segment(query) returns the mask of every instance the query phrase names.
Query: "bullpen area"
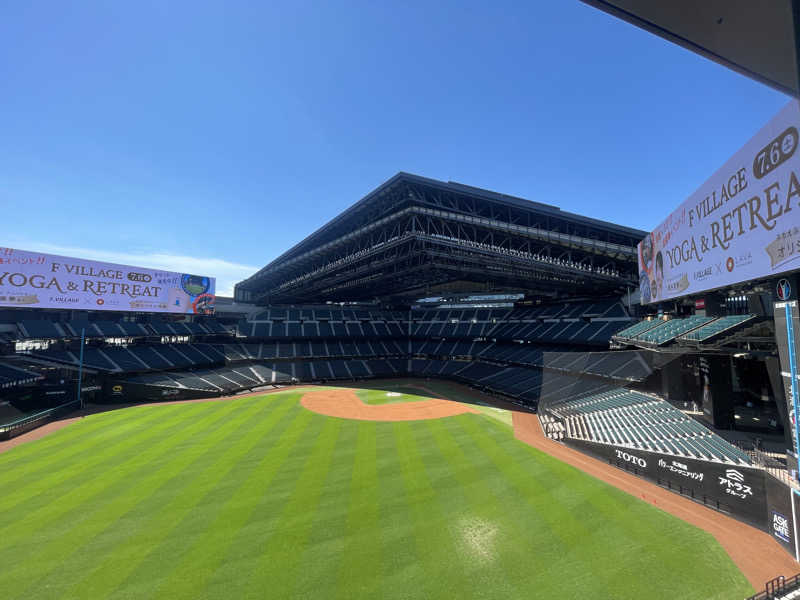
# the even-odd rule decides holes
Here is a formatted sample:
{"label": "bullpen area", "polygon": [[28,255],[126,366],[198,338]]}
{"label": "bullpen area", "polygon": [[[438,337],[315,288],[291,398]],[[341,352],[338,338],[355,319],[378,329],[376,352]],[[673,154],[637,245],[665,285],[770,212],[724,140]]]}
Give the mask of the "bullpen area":
{"label": "bullpen area", "polygon": [[85,417],[53,433],[0,454],[0,588],[6,598],[580,598],[740,599],[753,592],[750,584],[711,535],[515,439],[509,414],[465,391],[462,403],[452,401],[457,391],[417,387],[400,382],[371,382],[364,387],[310,387],[226,400],[131,407]]}

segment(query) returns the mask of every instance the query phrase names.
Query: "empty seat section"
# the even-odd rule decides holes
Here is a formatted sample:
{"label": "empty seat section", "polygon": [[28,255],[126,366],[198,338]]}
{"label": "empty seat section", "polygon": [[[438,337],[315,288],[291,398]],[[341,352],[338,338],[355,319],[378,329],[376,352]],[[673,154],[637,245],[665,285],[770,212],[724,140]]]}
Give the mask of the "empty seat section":
{"label": "empty seat section", "polygon": [[755,315],[751,314],[746,314],[742,315],[732,315],[719,318],[681,336],[680,339],[696,341],[706,341],[723,333],[730,333],[734,331],[744,324],[755,319]]}
{"label": "empty seat section", "polygon": [[278,343],[278,358],[291,358],[295,357],[294,343],[289,341],[283,341]]}
{"label": "empty seat section", "polygon": [[295,355],[298,357],[309,357],[313,356],[312,346],[310,342],[305,341],[303,342],[295,342]]}
{"label": "empty seat section", "polygon": [[169,336],[173,336],[177,333],[170,327],[168,323],[161,321],[156,320],[149,323],[147,325],[156,335]]}
{"label": "empty seat section", "polygon": [[369,377],[370,373],[363,361],[359,360],[350,360],[348,364],[349,369],[353,377]]}
{"label": "empty seat section", "polygon": [[192,365],[193,363],[192,359],[180,352],[180,346],[162,345],[156,348],[158,352],[163,355],[166,359],[175,365],[175,367],[186,367]]}
{"label": "empty seat section", "polygon": [[104,348],[100,351],[118,366],[121,371],[141,371],[146,370],[149,368],[136,358],[133,353],[129,352],[127,348],[121,347],[111,347],[109,348]]}
{"label": "empty seat section", "polygon": [[50,321],[42,320],[26,320],[18,323],[17,327],[20,332],[22,338],[31,339],[54,339],[66,337],[69,335],[60,325]]}
{"label": "empty seat section", "polygon": [[347,362],[343,360],[333,360],[329,362],[334,378],[341,379],[348,379],[352,378],[349,370],[347,367]]}
{"label": "empty seat section", "polygon": [[136,355],[138,358],[146,363],[150,369],[158,370],[159,369],[168,369],[176,367],[172,363],[159,354],[155,348],[151,346],[141,345],[143,346],[129,346],[128,350]]}
{"label": "empty seat section", "polygon": [[318,332],[317,323],[306,322],[301,324],[302,332],[302,336],[307,338],[314,337],[318,337],[319,333]]}
{"label": "empty seat section", "polygon": [[[251,335],[256,338],[268,338],[272,337],[272,322],[264,322],[262,323],[254,323],[252,327]],[[242,329],[240,327],[240,333],[242,333]]]}
{"label": "empty seat section", "polygon": [[151,335],[151,333],[147,330],[143,324],[129,321],[122,321],[118,323],[119,328],[122,330],[124,335],[128,337],[142,337]]}
{"label": "empty seat section", "polygon": [[330,365],[328,361],[314,361],[314,369],[316,374],[319,379],[333,379],[334,377]]}
{"label": "empty seat section", "polygon": [[364,361],[372,375],[378,377],[390,377],[395,375],[395,371],[387,360],[375,359]]}
{"label": "empty seat section", "polygon": [[311,381],[315,379],[311,367],[311,363],[306,361],[306,362],[295,363],[295,368],[296,378],[300,381]]}

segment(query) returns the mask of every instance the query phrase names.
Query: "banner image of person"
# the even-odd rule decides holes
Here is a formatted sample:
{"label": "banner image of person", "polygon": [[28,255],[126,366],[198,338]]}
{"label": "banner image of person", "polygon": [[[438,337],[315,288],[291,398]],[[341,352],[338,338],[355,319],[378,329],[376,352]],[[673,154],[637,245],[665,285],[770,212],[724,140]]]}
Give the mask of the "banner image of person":
{"label": "banner image of person", "polygon": [[746,281],[770,276],[800,268],[800,154],[798,150],[800,123],[800,104],[794,99],[638,245],[641,302],[645,304],[702,292]]}
{"label": "banner image of person", "polygon": [[184,314],[213,314],[215,299],[215,278],[108,263],[20,250],[8,247],[0,247],[0,307],[48,308],[175,313]]}

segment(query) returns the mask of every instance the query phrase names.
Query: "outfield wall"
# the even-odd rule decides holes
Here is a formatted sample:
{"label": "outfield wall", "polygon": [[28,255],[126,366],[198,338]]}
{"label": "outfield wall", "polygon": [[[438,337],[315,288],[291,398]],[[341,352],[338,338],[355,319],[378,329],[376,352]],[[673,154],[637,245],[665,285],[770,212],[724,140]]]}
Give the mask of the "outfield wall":
{"label": "outfield wall", "polygon": [[648,451],[625,448],[578,439],[564,438],[564,444],[634,474],[767,532],[788,552],[796,558],[795,540],[797,536],[796,514],[800,514],[800,496],[793,494],[791,488],[760,469],[707,461],[696,460]]}
{"label": "outfield wall", "polygon": [[102,402],[111,403],[155,402],[207,398],[214,398],[224,395],[220,392],[211,392],[193,389],[168,388],[154,385],[149,385],[121,380],[106,380],[103,384]]}

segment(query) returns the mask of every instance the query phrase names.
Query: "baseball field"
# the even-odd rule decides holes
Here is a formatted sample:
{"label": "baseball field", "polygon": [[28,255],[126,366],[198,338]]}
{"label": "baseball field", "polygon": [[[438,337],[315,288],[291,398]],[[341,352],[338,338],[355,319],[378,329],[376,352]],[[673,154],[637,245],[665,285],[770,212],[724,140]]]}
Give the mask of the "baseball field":
{"label": "baseball field", "polygon": [[[0,594],[5,598],[343,598],[384,598],[737,599],[753,593],[750,585],[712,536],[516,440],[503,410],[426,398],[398,383],[396,389],[303,388],[229,400],[133,407],[87,416],[49,435],[0,454]],[[326,413],[348,403],[356,413],[351,419]]]}

